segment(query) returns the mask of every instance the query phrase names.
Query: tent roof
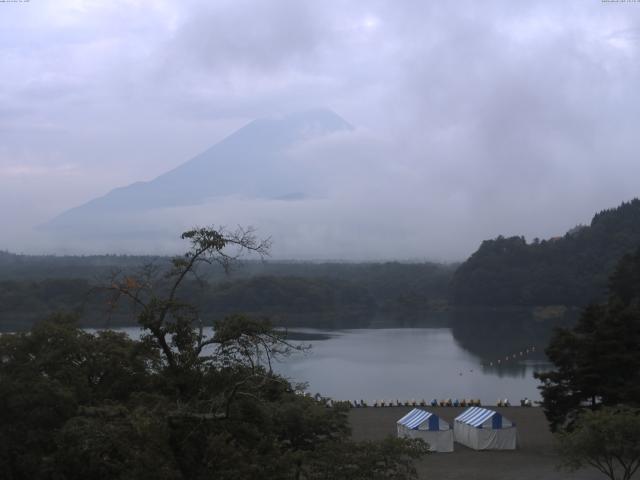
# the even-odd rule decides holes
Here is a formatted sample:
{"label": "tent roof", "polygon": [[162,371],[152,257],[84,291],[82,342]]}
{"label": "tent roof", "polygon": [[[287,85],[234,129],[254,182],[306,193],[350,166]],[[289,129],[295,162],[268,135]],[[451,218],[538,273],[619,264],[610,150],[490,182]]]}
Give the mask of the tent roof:
{"label": "tent roof", "polygon": [[432,416],[434,416],[434,414],[430,412],[419,409],[414,409],[397,421],[397,424],[403,425],[410,429],[415,429],[419,427],[423,422],[428,420]]}
{"label": "tent roof", "polygon": [[479,407],[470,407],[457,417],[456,416],[455,421],[461,422],[470,425],[474,427],[478,427],[486,421],[492,417],[497,414],[497,412],[483,408]]}

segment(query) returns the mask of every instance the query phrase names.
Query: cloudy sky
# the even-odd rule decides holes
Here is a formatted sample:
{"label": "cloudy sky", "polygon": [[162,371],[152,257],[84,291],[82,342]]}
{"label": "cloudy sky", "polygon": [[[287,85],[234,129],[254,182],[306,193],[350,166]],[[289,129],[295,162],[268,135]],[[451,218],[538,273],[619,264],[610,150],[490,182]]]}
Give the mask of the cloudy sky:
{"label": "cloudy sky", "polygon": [[274,237],[278,256],[313,258],[397,258],[464,259],[482,240],[502,234],[549,237],[589,220],[594,212],[640,195],[640,3],[593,0],[563,1],[319,1],[32,0],[0,3],[0,217],[0,250],[54,252],[57,246],[40,242],[32,228],[65,210],[125,184],[150,179],[182,163],[255,118],[317,107],[329,107],[357,127],[352,138],[317,148],[309,157],[332,156],[333,188],[325,199],[278,206],[225,199],[226,212],[210,222],[252,223]]}

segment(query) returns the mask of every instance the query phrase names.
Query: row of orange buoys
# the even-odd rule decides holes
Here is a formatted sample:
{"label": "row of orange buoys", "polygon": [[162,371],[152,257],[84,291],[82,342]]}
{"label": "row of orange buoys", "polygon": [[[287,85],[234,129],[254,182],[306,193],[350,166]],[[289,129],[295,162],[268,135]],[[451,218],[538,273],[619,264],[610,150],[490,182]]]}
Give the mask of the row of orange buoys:
{"label": "row of orange buoys", "polygon": [[498,359],[495,361],[490,361],[488,365],[491,366],[497,366],[505,363],[511,361],[524,357],[535,352],[537,347],[532,346],[513,354],[507,355],[503,358]]}

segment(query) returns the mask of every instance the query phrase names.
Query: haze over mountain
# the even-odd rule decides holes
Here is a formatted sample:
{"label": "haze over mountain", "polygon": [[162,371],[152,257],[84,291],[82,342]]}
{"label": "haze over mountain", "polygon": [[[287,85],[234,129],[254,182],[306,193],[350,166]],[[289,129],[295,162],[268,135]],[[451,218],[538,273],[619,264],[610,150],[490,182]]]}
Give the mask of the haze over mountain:
{"label": "haze over mountain", "polygon": [[[466,253],[451,253],[464,238],[470,251],[475,245],[473,236],[462,232],[475,232],[475,213],[457,199],[457,193],[438,181],[442,176],[450,174],[433,152],[417,151],[395,139],[385,139],[379,134],[356,128],[331,110],[317,108],[290,114],[261,118],[250,122],[193,158],[147,182],[135,182],[65,211],[41,226],[38,239],[60,253],[99,253],[170,254],[182,250],[179,233],[196,225],[255,226],[261,235],[273,237],[275,258],[358,260],[386,259],[447,260],[463,258]],[[491,213],[499,207],[490,201],[476,207],[482,214],[487,236],[494,235],[508,223],[508,232],[543,233],[516,202],[511,205],[512,214],[495,223]],[[574,214],[566,224],[567,228],[585,220]],[[455,230],[462,233],[452,243],[451,234]],[[579,204],[566,204],[570,213]],[[510,186],[502,194],[510,194]]]}
{"label": "haze over mountain", "polygon": [[[362,134],[340,116],[328,109],[316,108],[290,114],[257,119],[236,131],[195,157],[147,182],[138,182],[116,189],[60,214],[38,228],[46,244],[54,246],[55,251],[74,253],[112,252],[125,253],[171,253],[182,248],[178,238],[181,232],[196,225],[258,226],[262,236],[285,235],[296,245],[301,238],[290,236],[290,225],[304,226],[289,215],[280,218],[280,213],[264,212],[264,208],[281,210],[284,204],[298,203],[294,209],[303,214],[308,221],[314,221],[313,205],[327,204],[329,197],[334,197],[335,187],[345,185],[335,177],[345,175],[350,180],[353,174],[347,165],[336,168],[345,158],[349,158],[355,169],[361,168],[365,152],[354,155],[352,143],[362,141]],[[369,169],[375,168],[375,162],[368,159]],[[288,242],[279,240],[281,246]]]}
{"label": "haze over mountain", "polygon": [[[485,239],[497,235],[551,238],[591,219],[592,212],[638,196],[640,172],[637,111],[640,106],[640,8],[629,2],[508,2],[442,2],[406,1],[400,9],[396,2],[270,2],[140,1],[90,2],[44,1],[3,5],[0,17],[0,65],[5,79],[0,90],[0,249],[26,253],[176,253],[183,249],[178,233],[195,224],[251,225],[274,240],[274,258],[464,260]],[[251,128],[206,151],[252,120],[317,107],[330,107],[358,128],[307,137],[275,154],[272,132],[263,139]],[[222,160],[223,152],[248,136],[238,161]],[[48,229],[33,230],[49,221]]]}
{"label": "haze over mountain", "polygon": [[348,131],[354,128],[335,113],[324,109],[316,109],[276,118],[264,118],[253,121],[192,159],[148,182],[139,182],[120,188],[115,189],[103,196],[64,212],[47,224],[46,228],[61,229],[72,235],[92,224],[102,225],[101,232],[116,233],[116,226],[103,224],[104,216],[121,215],[148,210],[195,205],[223,196],[238,196],[250,198],[283,199],[300,199],[310,195],[311,191],[300,191],[301,183],[297,170],[287,155],[288,150],[298,144],[325,136],[332,133]]}

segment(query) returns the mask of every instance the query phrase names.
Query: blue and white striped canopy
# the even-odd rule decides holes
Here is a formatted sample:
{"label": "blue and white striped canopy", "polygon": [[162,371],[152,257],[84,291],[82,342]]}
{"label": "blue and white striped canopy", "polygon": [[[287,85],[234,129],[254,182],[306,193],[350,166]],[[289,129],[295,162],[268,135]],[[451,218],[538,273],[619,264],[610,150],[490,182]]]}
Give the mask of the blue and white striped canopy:
{"label": "blue and white striped canopy", "polygon": [[419,409],[414,409],[397,421],[397,423],[406,427],[410,429],[418,429],[420,425],[427,421],[429,422],[429,430],[439,430],[438,417],[430,412]]}
{"label": "blue and white striped canopy", "polygon": [[[475,427],[479,427],[485,423],[489,419],[497,415],[501,419],[501,415],[494,411],[479,407],[470,407],[457,417],[454,420]],[[494,428],[501,428],[502,421],[498,422],[492,422],[495,424]]]}

